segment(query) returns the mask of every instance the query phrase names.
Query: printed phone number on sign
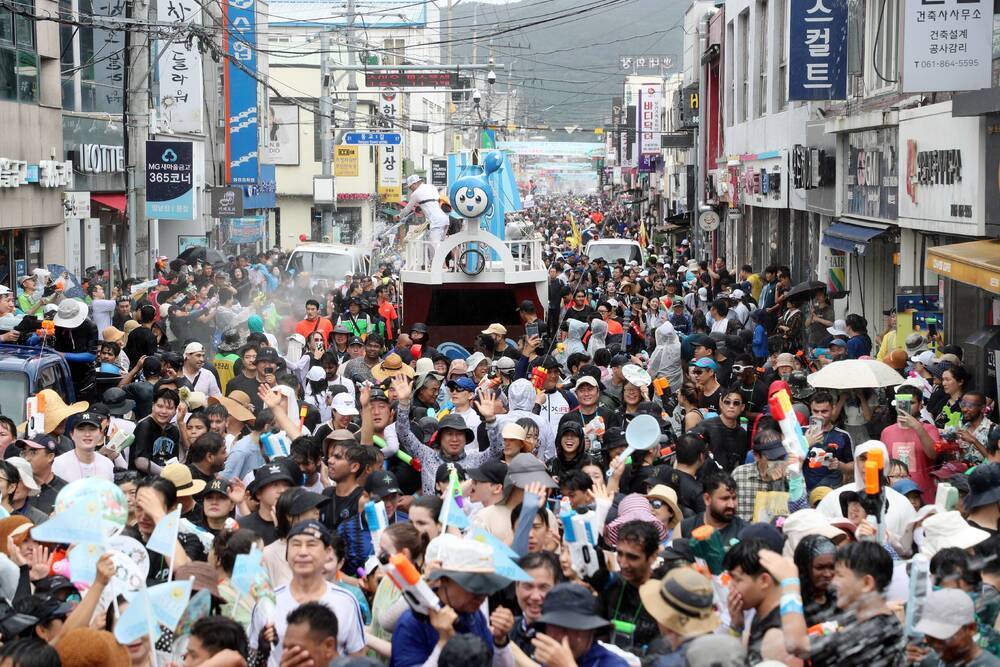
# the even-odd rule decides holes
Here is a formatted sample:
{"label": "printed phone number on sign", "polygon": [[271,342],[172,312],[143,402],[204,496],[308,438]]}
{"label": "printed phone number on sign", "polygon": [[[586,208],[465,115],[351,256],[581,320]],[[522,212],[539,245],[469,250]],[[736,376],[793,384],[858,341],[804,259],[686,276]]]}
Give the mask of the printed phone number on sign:
{"label": "printed phone number on sign", "polygon": [[966,60],[920,60],[914,61],[915,67],[928,69],[939,68],[968,67],[976,66],[981,62],[977,59],[970,59]]}
{"label": "printed phone number on sign", "polygon": [[192,180],[190,173],[170,173],[152,172],[148,174],[149,181],[152,183],[177,183],[190,184]]}

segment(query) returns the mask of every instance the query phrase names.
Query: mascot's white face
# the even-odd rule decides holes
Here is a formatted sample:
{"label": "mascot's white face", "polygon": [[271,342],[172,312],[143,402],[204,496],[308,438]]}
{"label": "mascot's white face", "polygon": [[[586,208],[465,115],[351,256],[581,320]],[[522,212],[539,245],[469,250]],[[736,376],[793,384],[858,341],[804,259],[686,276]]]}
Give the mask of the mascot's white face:
{"label": "mascot's white face", "polygon": [[464,217],[473,218],[481,216],[490,205],[490,196],[483,188],[477,187],[466,187],[461,189],[456,193],[455,200],[457,211]]}

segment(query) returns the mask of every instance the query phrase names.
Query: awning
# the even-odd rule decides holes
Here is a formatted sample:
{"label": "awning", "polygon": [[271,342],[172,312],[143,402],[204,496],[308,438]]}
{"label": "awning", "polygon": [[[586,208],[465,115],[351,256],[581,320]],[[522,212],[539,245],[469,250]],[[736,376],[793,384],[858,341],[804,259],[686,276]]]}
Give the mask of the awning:
{"label": "awning", "polygon": [[111,193],[109,194],[91,194],[91,201],[101,205],[118,211],[124,213],[126,209],[126,197],[124,193]]}
{"label": "awning", "polygon": [[671,233],[676,232],[679,230],[684,230],[688,229],[688,224],[682,224],[664,223],[654,228],[654,231],[661,233]]}
{"label": "awning", "polygon": [[846,222],[841,218],[832,224],[824,231],[821,241],[821,245],[845,252],[856,252],[863,255],[868,243],[877,236],[883,233],[888,229],[888,225],[878,225],[874,223],[870,226]]}
{"label": "awning", "polygon": [[993,239],[970,242],[927,248],[926,268],[940,275],[995,293],[1000,294],[1000,240]]}

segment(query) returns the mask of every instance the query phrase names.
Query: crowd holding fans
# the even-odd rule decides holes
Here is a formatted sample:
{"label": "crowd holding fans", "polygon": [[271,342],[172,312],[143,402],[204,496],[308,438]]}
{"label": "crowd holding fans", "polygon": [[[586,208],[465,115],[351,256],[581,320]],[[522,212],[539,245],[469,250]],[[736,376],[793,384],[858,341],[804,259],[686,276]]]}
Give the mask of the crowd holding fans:
{"label": "crowd holding fans", "polygon": [[[330,283],[286,272],[280,251],[231,258],[225,263],[161,258],[155,280],[111,288],[98,273],[70,296],[57,277],[34,271],[0,295],[0,339],[57,353],[67,363],[73,393],[44,388],[32,395],[39,413],[0,416],[0,667],[131,665],[318,667],[328,665],[568,667],[756,665],[1000,665],[1000,427],[994,423],[994,396],[975,384],[960,347],[918,331],[900,336],[891,310],[879,331],[856,312],[840,315],[824,286],[779,266],[729,268],[723,258],[693,258],[689,242],[657,243],[627,208],[592,197],[538,197],[522,215],[544,239],[548,269],[548,308],[527,300],[518,306],[519,323],[487,323],[467,353],[455,354],[447,328],[403,323],[397,262]],[[94,545],[68,519],[86,516],[77,499],[96,479],[113,486],[124,500],[119,527]],[[639,239],[647,248],[643,261],[590,259],[582,247],[601,236]],[[156,592],[189,581],[176,618]],[[133,561],[148,567],[129,577]]]}

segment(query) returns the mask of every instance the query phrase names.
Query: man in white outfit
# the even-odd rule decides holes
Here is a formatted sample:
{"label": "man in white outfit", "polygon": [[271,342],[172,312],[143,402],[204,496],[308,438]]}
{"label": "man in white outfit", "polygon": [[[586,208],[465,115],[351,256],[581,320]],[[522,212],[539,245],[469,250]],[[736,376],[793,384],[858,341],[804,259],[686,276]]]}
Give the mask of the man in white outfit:
{"label": "man in white outfit", "polygon": [[410,191],[409,203],[399,212],[399,218],[405,217],[419,207],[422,211],[429,226],[426,238],[430,243],[434,252],[445,237],[449,226],[449,220],[447,215],[441,208],[439,201],[439,193],[435,187],[424,182],[418,174],[412,174],[406,178],[406,184]]}

